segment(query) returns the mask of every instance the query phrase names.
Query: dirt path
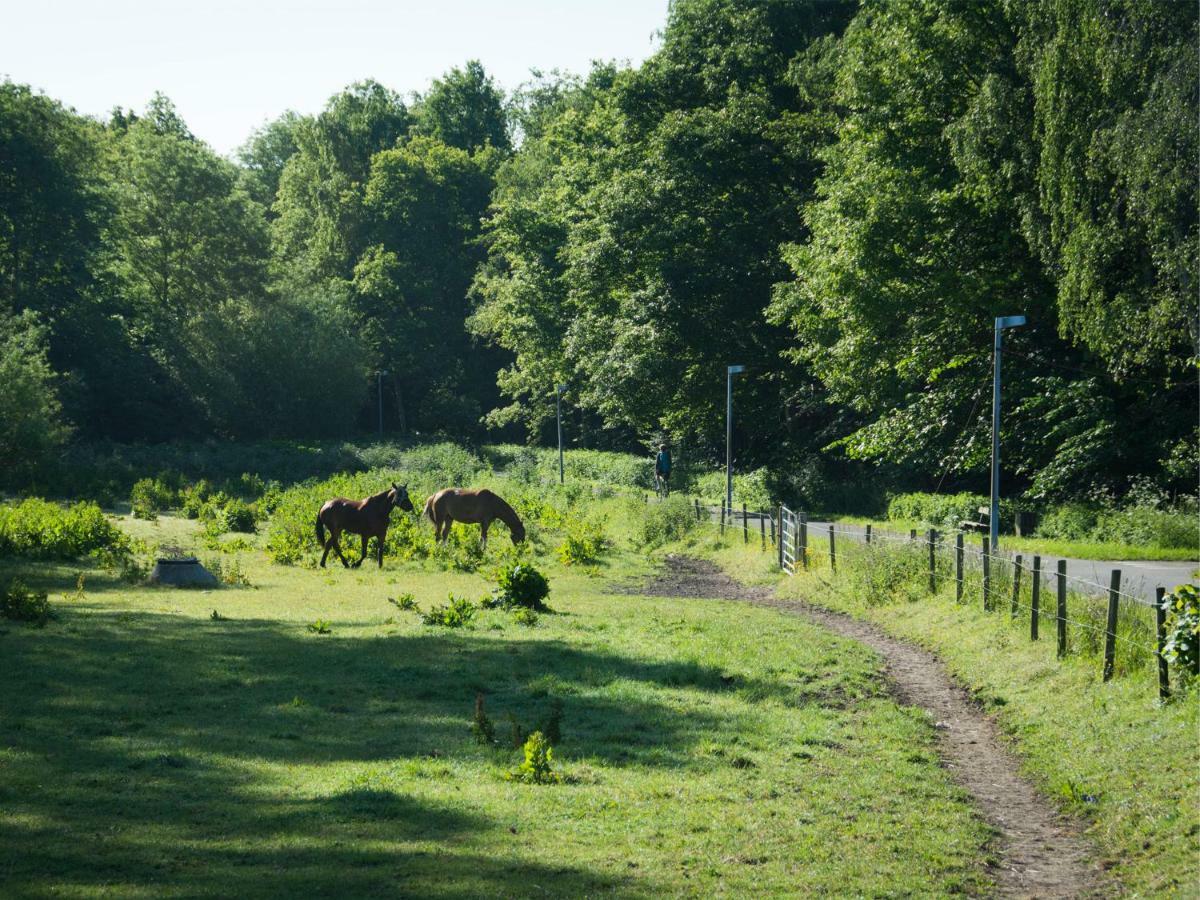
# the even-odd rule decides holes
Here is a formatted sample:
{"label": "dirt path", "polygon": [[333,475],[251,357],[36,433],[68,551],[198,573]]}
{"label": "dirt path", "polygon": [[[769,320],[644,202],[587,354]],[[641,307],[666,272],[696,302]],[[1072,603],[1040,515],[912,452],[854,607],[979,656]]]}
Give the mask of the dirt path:
{"label": "dirt path", "polygon": [[925,708],[935,723],[939,756],[957,783],[974,797],[983,816],[1000,834],[994,849],[999,861],[993,870],[998,896],[1052,898],[1099,896],[1098,873],[1076,828],[1056,812],[1019,773],[1017,760],[1005,748],[996,725],[972,702],[966,691],[952,680],[935,656],[929,652],[889,636],[870,624],[802,602],[777,599],[770,589],[739,584],[709,562],[685,557],[669,556],[664,571],[637,590],[647,595],[740,600],[793,612],[836,633],[872,647],[883,659],[895,696],[904,704]]}

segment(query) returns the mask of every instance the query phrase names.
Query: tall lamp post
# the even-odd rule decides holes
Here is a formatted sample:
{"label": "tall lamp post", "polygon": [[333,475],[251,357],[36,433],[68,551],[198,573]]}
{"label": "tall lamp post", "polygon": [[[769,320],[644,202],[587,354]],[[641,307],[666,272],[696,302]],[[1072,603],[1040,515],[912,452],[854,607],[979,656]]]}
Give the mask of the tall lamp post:
{"label": "tall lamp post", "polygon": [[995,317],[994,338],[993,411],[992,432],[991,481],[989,523],[989,545],[994,554],[998,549],[1000,470],[1001,361],[1002,333],[1004,329],[1026,325],[1026,316],[1018,316]]}
{"label": "tall lamp post", "polygon": [[559,464],[560,484],[564,484],[563,442],[561,410],[561,400],[563,393],[567,390],[567,385],[556,385],[556,408]]}
{"label": "tall lamp post", "polygon": [[744,365],[728,365],[727,370],[727,417],[726,490],[726,509],[732,509],[732,407],[733,403],[732,384],[734,375],[744,373],[746,368]]}
{"label": "tall lamp post", "polygon": [[383,436],[383,415],[382,392],[382,378],[389,373],[382,370],[377,373],[377,389],[378,411],[378,427],[380,438]]}

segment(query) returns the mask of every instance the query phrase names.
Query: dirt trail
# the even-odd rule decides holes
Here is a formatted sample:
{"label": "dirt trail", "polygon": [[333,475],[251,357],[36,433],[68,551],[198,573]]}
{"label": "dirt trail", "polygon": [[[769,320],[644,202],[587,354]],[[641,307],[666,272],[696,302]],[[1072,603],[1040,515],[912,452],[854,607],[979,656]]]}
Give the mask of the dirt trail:
{"label": "dirt trail", "polygon": [[740,600],[793,612],[838,634],[872,647],[883,659],[894,694],[902,703],[926,709],[935,723],[939,755],[956,782],[974,797],[982,815],[1000,833],[994,848],[999,861],[992,872],[997,884],[996,896],[1011,897],[1066,898],[1100,896],[1099,876],[1077,828],[1054,810],[1019,773],[1017,761],[1005,748],[996,725],[973,703],[966,691],[952,680],[934,654],[887,635],[873,625],[802,602],[777,599],[770,589],[740,584],[706,561],[669,555],[664,570],[637,590],[646,595]]}

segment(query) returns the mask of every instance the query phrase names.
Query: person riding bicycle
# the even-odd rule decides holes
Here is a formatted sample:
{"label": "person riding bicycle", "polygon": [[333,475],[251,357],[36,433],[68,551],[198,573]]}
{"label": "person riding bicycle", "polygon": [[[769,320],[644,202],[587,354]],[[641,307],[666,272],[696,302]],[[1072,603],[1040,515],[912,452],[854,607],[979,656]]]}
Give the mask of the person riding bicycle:
{"label": "person riding bicycle", "polygon": [[672,457],[665,443],[659,445],[659,451],[656,458],[655,467],[656,486],[659,492],[665,496],[669,488],[669,482],[672,466]]}

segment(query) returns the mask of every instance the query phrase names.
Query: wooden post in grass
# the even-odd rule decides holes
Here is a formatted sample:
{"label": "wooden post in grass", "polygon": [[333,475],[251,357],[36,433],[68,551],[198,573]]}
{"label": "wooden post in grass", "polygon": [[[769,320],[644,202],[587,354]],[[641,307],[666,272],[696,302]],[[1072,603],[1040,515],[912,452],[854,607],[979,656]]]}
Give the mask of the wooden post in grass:
{"label": "wooden post in grass", "polygon": [[983,553],[982,558],[983,590],[983,605],[985,610],[990,610],[990,564],[989,545],[987,536],[983,536],[981,545]]}
{"label": "wooden post in grass", "polygon": [[748,543],[748,527],[747,508],[745,503],[743,501],[742,508],[743,530],[743,535],[744,543]]}
{"label": "wooden post in grass", "polygon": [[701,521],[701,513],[700,506],[698,498],[694,498],[694,503],[695,513],[697,521]]}
{"label": "wooden post in grass", "polygon": [[760,514],[758,517],[760,526],[761,548],[762,553],[766,551],[766,517]]}
{"label": "wooden post in grass", "polygon": [[1103,681],[1107,682],[1112,678],[1114,667],[1116,630],[1117,624],[1120,589],[1121,573],[1119,569],[1113,569],[1111,576],[1108,603],[1104,656]]}
{"label": "wooden post in grass", "polygon": [[1163,654],[1166,639],[1165,626],[1166,613],[1163,607],[1165,587],[1156,588],[1155,613],[1157,644],[1159,695],[1164,701],[1170,697],[1168,663]]}
{"label": "wooden post in grass", "polygon": [[917,539],[917,529],[910,529],[910,542],[915,542]]}
{"label": "wooden post in grass", "polygon": [[807,513],[800,513],[799,534],[800,545],[799,554],[804,568],[808,569],[807,542]]}
{"label": "wooden post in grass", "polygon": [[1067,564],[1065,559],[1060,559],[1057,564],[1057,605],[1056,614],[1057,636],[1057,655],[1060,659],[1065,656],[1067,651],[1067,631],[1066,627],[1067,607]]}
{"label": "wooden post in grass", "polygon": [[725,522],[726,504],[724,498],[721,500],[720,517],[720,533],[723,537],[725,529]]}
{"label": "wooden post in grass", "polygon": [[929,577],[929,589],[931,594],[936,592],[936,570],[935,551],[937,534],[935,529],[928,529],[928,536]]}
{"label": "wooden post in grass", "polygon": [[[785,537],[784,520],[785,510],[781,503],[778,514],[779,518],[779,538],[776,544],[778,559],[778,564],[781,571],[784,567],[784,549]],[[772,526],[774,530],[774,522]]]}
{"label": "wooden post in grass", "polygon": [[1019,601],[1020,584],[1022,568],[1022,554],[1017,554],[1014,561],[1013,586],[1010,614],[1011,618],[1016,618],[1018,613]]}
{"label": "wooden post in grass", "polygon": [[956,582],[956,602],[961,603],[962,601],[964,585],[964,537],[961,531],[956,535],[955,544]]}
{"label": "wooden post in grass", "polygon": [[868,523],[865,527],[865,541],[866,545],[870,545],[872,541],[872,524]]}
{"label": "wooden post in grass", "polygon": [[831,572],[836,572],[836,557],[835,534],[835,527],[833,523],[830,523],[829,528],[830,558],[830,564]]}
{"label": "wooden post in grass", "polygon": [[770,517],[770,539],[772,547],[776,546],[776,519],[773,511]]}
{"label": "wooden post in grass", "polygon": [[1039,637],[1039,624],[1040,592],[1042,575],[1041,570],[1041,559],[1040,555],[1033,556],[1031,592],[1031,613],[1030,636],[1031,641],[1037,641]]}

